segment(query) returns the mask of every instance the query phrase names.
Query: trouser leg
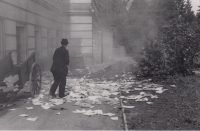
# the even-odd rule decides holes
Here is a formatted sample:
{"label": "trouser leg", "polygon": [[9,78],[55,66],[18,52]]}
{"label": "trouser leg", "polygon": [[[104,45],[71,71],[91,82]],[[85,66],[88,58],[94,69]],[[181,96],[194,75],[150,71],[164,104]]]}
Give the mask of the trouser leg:
{"label": "trouser leg", "polygon": [[59,87],[59,97],[64,97],[65,90],[66,82],[66,75],[62,74],[59,76],[61,76],[60,79],[61,77],[60,82],[61,80]]}
{"label": "trouser leg", "polygon": [[51,93],[55,94],[56,90],[57,90],[58,86],[59,85],[61,81],[60,80],[60,75],[58,73],[54,73],[53,71],[54,82],[50,90]]}

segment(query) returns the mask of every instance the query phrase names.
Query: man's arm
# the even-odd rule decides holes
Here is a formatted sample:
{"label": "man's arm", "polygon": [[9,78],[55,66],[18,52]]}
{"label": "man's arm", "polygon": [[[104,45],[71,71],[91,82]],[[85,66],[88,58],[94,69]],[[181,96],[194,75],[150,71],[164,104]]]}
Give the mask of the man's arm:
{"label": "man's arm", "polygon": [[68,50],[66,50],[65,57],[65,64],[68,65],[69,65],[70,60],[69,59],[69,54]]}
{"label": "man's arm", "polygon": [[57,60],[56,59],[56,55],[57,49],[56,49],[53,56],[53,61]]}

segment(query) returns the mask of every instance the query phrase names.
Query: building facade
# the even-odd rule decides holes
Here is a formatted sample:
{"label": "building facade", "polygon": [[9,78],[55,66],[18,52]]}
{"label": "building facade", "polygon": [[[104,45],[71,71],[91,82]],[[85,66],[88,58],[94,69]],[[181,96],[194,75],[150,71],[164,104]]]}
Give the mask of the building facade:
{"label": "building facade", "polygon": [[94,0],[1,0],[0,3],[0,60],[9,52],[13,52],[13,59],[15,64],[24,61],[32,52],[36,52],[36,59],[43,69],[49,69],[51,65],[53,52],[60,46],[60,40],[63,38],[68,38],[70,42],[68,49],[71,57],[83,57],[84,61],[86,65],[102,62],[102,49],[103,51],[102,36],[98,28],[98,11]]}

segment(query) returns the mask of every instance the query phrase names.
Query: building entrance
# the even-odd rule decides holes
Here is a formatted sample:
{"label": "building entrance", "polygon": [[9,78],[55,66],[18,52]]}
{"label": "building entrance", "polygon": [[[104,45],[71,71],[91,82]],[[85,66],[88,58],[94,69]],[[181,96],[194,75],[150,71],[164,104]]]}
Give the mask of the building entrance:
{"label": "building entrance", "polygon": [[25,36],[24,35],[24,27],[17,26],[16,29],[16,33],[17,47],[17,63],[19,63],[23,62],[26,58],[26,46],[24,40]]}

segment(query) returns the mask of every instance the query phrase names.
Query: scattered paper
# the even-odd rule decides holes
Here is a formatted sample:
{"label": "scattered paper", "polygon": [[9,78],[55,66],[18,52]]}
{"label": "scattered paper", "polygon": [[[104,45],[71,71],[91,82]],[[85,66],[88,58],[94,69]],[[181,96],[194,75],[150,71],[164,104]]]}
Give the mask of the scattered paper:
{"label": "scattered paper", "polygon": [[33,109],[33,107],[26,107],[27,110],[29,110]]}
{"label": "scattered paper", "polygon": [[8,83],[13,83],[13,84],[19,80],[19,76],[17,75],[12,75],[10,76],[6,78],[5,78],[3,82]]}
{"label": "scattered paper", "polygon": [[[50,109],[62,110],[56,106],[64,104],[66,102],[73,102],[74,105],[85,109],[72,111],[72,112],[89,116],[94,115],[99,115],[110,116],[114,120],[118,120],[118,117],[112,117],[116,115],[112,113],[103,113],[102,109],[96,110],[91,109],[101,104],[108,104],[114,108],[120,108],[120,101],[122,98],[124,103],[128,103],[128,100],[133,100],[139,102],[144,102],[151,105],[151,102],[148,102],[148,98],[155,99],[159,97],[146,92],[147,91],[152,91],[156,93],[162,93],[167,90],[161,85],[149,83],[149,80],[139,81],[133,80],[136,79],[130,75],[132,74],[126,74],[115,76],[118,77],[124,77],[118,81],[108,81],[105,79],[101,80],[100,78],[96,79],[87,79],[88,75],[81,78],[74,78],[70,77],[67,79],[66,88],[68,95],[62,99],[57,98],[52,99],[49,94],[49,90],[50,90],[53,79],[52,73],[48,71],[43,72],[42,87],[39,95],[35,97],[32,101],[33,105],[41,106],[41,108],[46,109]],[[129,93],[135,91],[135,95],[131,94],[126,94],[126,96],[119,96],[121,91],[126,91],[124,92]],[[125,106],[122,107],[132,109],[136,106]],[[136,94],[138,91],[142,91],[140,94]],[[78,72],[82,72],[82,70],[77,70]],[[55,94],[58,95],[58,89]],[[58,112],[55,114],[60,115]],[[136,88],[133,88],[133,84]],[[92,110],[85,110],[90,109]]]}
{"label": "scattered paper", "polygon": [[77,110],[72,112],[75,113],[80,113],[81,114],[86,112],[86,110],[84,109],[82,110]]}
{"label": "scattered paper", "polygon": [[118,117],[111,117],[112,120],[118,120]]}
{"label": "scattered paper", "polygon": [[110,113],[104,113],[101,115],[108,116],[114,116],[116,114]]}
{"label": "scattered paper", "polygon": [[141,88],[133,88],[137,91],[142,90]]}
{"label": "scattered paper", "polygon": [[161,94],[163,93],[163,92],[167,90],[168,89],[162,89],[164,90],[159,90],[155,92]]}
{"label": "scattered paper", "polygon": [[175,85],[169,85],[172,87],[178,87]]}
{"label": "scattered paper", "polygon": [[17,109],[10,109],[8,110],[14,111]]}
{"label": "scattered paper", "polygon": [[94,112],[97,114],[101,114],[102,116],[103,112],[102,110],[95,110]]}
{"label": "scattered paper", "polygon": [[20,89],[16,88],[12,90],[14,91],[15,92],[16,92]]}
{"label": "scattered paper", "polygon": [[92,115],[96,115],[98,113],[92,112],[86,112],[82,114],[90,116]]}
{"label": "scattered paper", "polygon": [[94,106],[89,107],[92,108],[94,108]]}
{"label": "scattered paper", "polygon": [[37,117],[33,117],[35,118],[29,118],[26,120],[31,121],[35,121],[39,118]]}
{"label": "scattered paper", "polygon": [[153,102],[145,102],[148,104],[153,104]]}
{"label": "scattered paper", "polygon": [[131,109],[136,107],[134,106],[127,106],[123,105],[122,108],[126,108]]}
{"label": "scattered paper", "polygon": [[25,114],[22,114],[18,116],[24,117],[28,117],[30,115]]}
{"label": "scattered paper", "polygon": [[148,101],[148,98],[142,98],[135,100],[139,102],[140,100],[140,102],[143,101]]}
{"label": "scattered paper", "polygon": [[9,107],[10,107],[14,105],[15,104],[11,103],[6,106]]}
{"label": "scattered paper", "polygon": [[90,108],[92,106],[90,104],[84,103],[80,103],[80,107],[85,108]]}
{"label": "scattered paper", "polygon": [[46,110],[51,108],[52,107],[45,105],[40,106],[44,109],[46,109]]}

